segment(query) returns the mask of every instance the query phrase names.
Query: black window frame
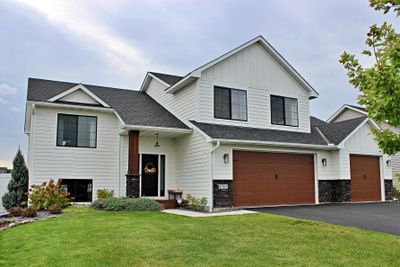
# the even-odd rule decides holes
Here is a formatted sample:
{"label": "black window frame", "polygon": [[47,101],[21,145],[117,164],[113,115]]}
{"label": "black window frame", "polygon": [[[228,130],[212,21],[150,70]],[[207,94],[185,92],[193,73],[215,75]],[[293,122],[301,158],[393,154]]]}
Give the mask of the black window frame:
{"label": "black window frame", "polygon": [[[270,95],[270,107],[271,117],[270,115],[271,120],[271,124],[274,125],[284,126],[293,127],[299,127],[299,111],[298,100],[297,98],[281,96],[279,95]],[[285,99],[289,99],[296,100],[297,105],[297,124],[295,125],[287,124],[286,117],[286,112]],[[283,118],[284,124],[274,123],[273,124],[272,103],[272,99],[274,98],[280,98],[282,99],[283,107]]]}
{"label": "black window frame", "polygon": [[[247,94],[247,90],[232,88],[220,86],[214,86],[213,99],[214,104],[214,118],[217,119],[229,120],[236,121],[240,121],[247,122],[248,120],[248,107]],[[232,116],[232,90],[244,92],[245,96],[246,108],[246,118],[244,119],[233,119]],[[215,104],[216,96],[215,98],[216,93],[216,89],[218,89],[218,88],[222,89],[229,90],[229,118],[223,117],[218,117],[216,114],[216,102]]]}
{"label": "black window frame", "polygon": [[[95,149],[97,148],[98,130],[98,117],[96,116],[81,115],[73,114],[58,113],[57,115],[56,142],[56,146],[59,147],[79,148],[88,148]],[[78,124],[76,128],[76,137],[77,141],[76,142],[76,146],[66,145],[66,146],[58,144],[59,136],[59,127],[60,119],[59,121],[60,115],[63,116],[77,117],[77,122]],[[78,136],[79,130],[78,132],[79,126],[79,117],[81,117],[94,118],[96,122],[96,133],[95,144],[92,148],[92,146],[79,146],[78,143]]]}

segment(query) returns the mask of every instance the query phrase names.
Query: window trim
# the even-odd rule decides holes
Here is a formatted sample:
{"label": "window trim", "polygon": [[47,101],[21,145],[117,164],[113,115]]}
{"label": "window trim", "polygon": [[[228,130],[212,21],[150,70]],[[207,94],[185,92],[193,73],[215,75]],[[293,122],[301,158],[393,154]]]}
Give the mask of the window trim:
{"label": "window trim", "polygon": [[[277,95],[270,94],[270,111],[271,115],[270,117],[271,121],[271,125],[285,126],[288,127],[299,127],[299,110],[298,99],[293,97],[289,97]],[[275,97],[283,99],[283,115],[284,124],[273,123],[272,114],[272,97]],[[297,106],[297,125],[293,125],[287,124],[286,119],[286,113],[285,98],[287,99],[291,99],[296,100]]]}
{"label": "window trim", "polygon": [[[247,122],[248,120],[248,103],[247,90],[241,89],[232,88],[223,86],[215,85],[214,84],[213,91],[213,96],[214,114],[214,119],[227,120],[232,121],[236,121]],[[220,88],[229,90],[229,108],[230,118],[226,118],[218,117],[216,115],[215,94],[215,90],[216,88]],[[241,91],[245,93],[246,111],[246,119],[233,119],[232,116],[232,103],[231,92],[232,90]]]}
{"label": "window trim", "polygon": [[[97,148],[98,130],[98,118],[97,116],[83,115],[72,114],[62,113],[57,113],[57,118],[56,137],[56,145],[57,147],[72,148],[86,148],[95,149]],[[79,117],[84,117],[95,118],[96,122],[96,135],[95,144],[93,147],[89,146],[78,146],[78,129],[79,127],[77,125],[76,129],[77,145],[75,146],[66,146],[60,145],[58,144],[59,134],[58,128],[59,124],[59,117],[60,115],[65,116],[71,116],[78,117],[77,121],[79,125]]]}

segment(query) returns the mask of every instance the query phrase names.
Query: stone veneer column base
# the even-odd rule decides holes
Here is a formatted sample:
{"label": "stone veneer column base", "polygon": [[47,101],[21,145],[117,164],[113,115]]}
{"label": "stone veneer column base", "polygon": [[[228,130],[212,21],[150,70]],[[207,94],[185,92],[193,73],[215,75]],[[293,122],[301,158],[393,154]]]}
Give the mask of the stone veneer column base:
{"label": "stone veneer column base", "polygon": [[385,200],[388,201],[393,200],[393,180],[384,180],[385,196]]}
{"label": "stone veneer column base", "polygon": [[126,177],[126,196],[129,197],[135,197],[135,198],[139,197],[140,190],[139,185],[140,187],[140,182],[139,175],[131,175],[127,174]]}
{"label": "stone veneer column base", "polygon": [[319,201],[320,203],[327,202],[351,202],[352,198],[351,187],[351,180],[319,180],[318,183],[319,197]]}
{"label": "stone veneer column base", "polygon": [[216,180],[214,181],[213,182],[213,207],[216,208],[225,208],[232,207],[233,205],[233,181],[231,180]]}

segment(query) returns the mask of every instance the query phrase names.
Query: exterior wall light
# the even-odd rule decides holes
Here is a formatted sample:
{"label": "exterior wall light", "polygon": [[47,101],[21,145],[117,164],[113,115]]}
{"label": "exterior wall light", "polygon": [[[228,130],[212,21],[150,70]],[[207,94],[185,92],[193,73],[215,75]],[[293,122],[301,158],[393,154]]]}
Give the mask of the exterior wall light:
{"label": "exterior wall light", "polygon": [[391,160],[387,160],[386,162],[386,166],[389,167],[393,166],[392,165]]}
{"label": "exterior wall light", "polygon": [[227,164],[229,163],[229,154],[225,153],[223,156],[224,163]]}
{"label": "exterior wall light", "polygon": [[326,158],[323,158],[322,161],[322,166],[326,167],[328,162]]}
{"label": "exterior wall light", "polygon": [[154,146],[155,148],[159,148],[160,147],[159,142],[159,135],[160,134],[156,133],[156,142]]}

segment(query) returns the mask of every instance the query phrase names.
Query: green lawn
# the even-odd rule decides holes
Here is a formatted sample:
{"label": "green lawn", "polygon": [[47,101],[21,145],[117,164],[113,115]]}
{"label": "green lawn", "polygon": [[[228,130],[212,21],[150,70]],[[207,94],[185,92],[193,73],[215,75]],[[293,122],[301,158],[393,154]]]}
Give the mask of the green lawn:
{"label": "green lawn", "polygon": [[321,265],[346,266],[400,266],[400,237],[387,234],[337,226],[273,215],[261,214],[207,218],[188,218],[156,212],[106,212],[96,211],[86,208],[69,208],[68,215],[58,218],[54,218],[15,227],[9,230],[0,232],[0,266],[127,266],[131,265],[148,266],[249,266],[284,265],[317,266]]}

